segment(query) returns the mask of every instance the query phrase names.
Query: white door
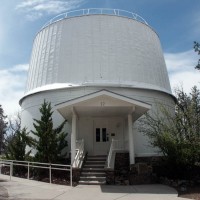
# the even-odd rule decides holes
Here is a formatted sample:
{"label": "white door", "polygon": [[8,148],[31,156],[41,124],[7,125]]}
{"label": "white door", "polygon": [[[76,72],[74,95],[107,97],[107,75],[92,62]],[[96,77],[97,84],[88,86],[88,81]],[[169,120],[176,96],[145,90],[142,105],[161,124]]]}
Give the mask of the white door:
{"label": "white door", "polygon": [[105,119],[95,119],[94,122],[94,143],[93,154],[96,155],[107,155],[109,150],[110,143],[109,139],[110,141],[108,130],[108,121]]}

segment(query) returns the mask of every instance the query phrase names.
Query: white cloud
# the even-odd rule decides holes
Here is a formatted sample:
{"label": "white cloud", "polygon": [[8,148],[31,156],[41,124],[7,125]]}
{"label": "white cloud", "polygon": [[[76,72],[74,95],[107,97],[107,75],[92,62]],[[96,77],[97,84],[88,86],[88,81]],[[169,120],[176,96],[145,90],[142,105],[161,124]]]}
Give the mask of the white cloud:
{"label": "white cloud", "polygon": [[169,74],[170,81],[172,89],[172,90],[177,87],[183,87],[184,91],[188,93],[190,92],[192,87],[195,85],[197,85],[200,89],[200,71],[195,70],[194,68],[197,64],[198,60],[199,59],[197,54],[192,50],[188,51],[179,53],[165,53],[165,59],[167,67]]}
{"label": "white cloud", "polygon": [[9,70],[9,71],[14,72],[23,72],[23,71],[27,72],[29,67],[29,65],[27,64],[18,64],[20,65],[16,65]]}
{"label": "white cloud", "polygon": [[26,19],[29,21],[34,21],[42,17],[43,15],[44,14],[37,12],[39,13],[32,13],[28,14],[27,12],[26,17]]}
{"label": "white cloud", "polygon": [[169,72],[185,71],[188,70],[193,69],[194,67],[197,63],[197,54],[192,50],[188,51],[179,53],[166,53],[164,54],[167,67]]}
{"label": "white cloud", "polygon": [[186,93],[190,93],[191,92],[191,88],[195,85],[200,89],[200,72],[194,71],[186,71],[182,72],[173,74],[170,75],[170,80],[172,88],[173,89],[174,89],[178,87],[183,87],[183,89]]}
{"label": "white cloud", "polygon": [[0,69],[0,99],[1,99],[0,103],[2,106],[4,110],[6,115],[12,115],[16,113],[16,112],[20,110],[19,101],[19,99],[23,96],[24,92],[27,74],[28,66],[28,64],[20,64],[22,65],[18,65],[11,67],[13,68],[5,69],[7,68]]}
{"label": "white cloud", "polygon": [[17,4],[17,8],[23,8],[31,6],[37,5],[37,3],[42,3],[46,1],[44,0],[25,0],[22,2],[18,5]]}
{"label": "white cloud", "polygon": [[84,0],[23,0],[21,3],[16,6],[16,9],[22,12],[26,13],[26,18],[31,21],[37,20],[38,19],[42,17],[43,15],[48,14],[57,14],[66,11],[78,8],[79,7],[80,7]]}

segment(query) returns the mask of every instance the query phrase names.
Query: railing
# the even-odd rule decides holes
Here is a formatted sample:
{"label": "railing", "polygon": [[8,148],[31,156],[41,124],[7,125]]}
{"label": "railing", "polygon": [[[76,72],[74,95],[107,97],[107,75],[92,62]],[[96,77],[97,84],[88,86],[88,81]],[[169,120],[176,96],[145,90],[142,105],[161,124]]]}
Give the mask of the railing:
{"label": "railing", "polygon": [[58,15],[53,18],[45,24],[42,28],[42,29],[53,23],[61,20],[67,18],[80,16],[87,15],[93,15],[97,14],[106,15],[110,15],[121,16],[133,19],[143,23],[147,25],[149,24],[142,18],[142,17],[135,13],[130,12],[125,10],[116,9],[100,8],[90,8],[88,9],[83,9],[66,12]]}
{"label": "railing", "polygon": [[10,167],[10,181],[13,174],[13,166],[22,166],[27,167],[27,171],[28,171],[27,175],[27,179],[30,179],[30,168],[36,168],[45,169],[49,169],[49,183],[52,183],[52,170],[53,170],[70,171],[70,186],[72,186],[72,167],[71,165],[53,164],[49,163],[31,162],[25,161],[7,160],[0,160],[0,173],[2,173],[2,167],[6,167],[4,166]]}
{"label": "railing", "polygon": [[78,168],[80,168],[83,161],[85,152],[84,147],[84,139],[80,139],[82,140],[77,140],[76,143],[76,155],[73,163],[73,167]]}
{"label": "railing", "polygon": [[112,139],[109,152],[107,160],[107,167],[110,168],[111,167],[111,163],[113,152],[119,150],[124,150],[124,145],[123,141],[117,140]]}

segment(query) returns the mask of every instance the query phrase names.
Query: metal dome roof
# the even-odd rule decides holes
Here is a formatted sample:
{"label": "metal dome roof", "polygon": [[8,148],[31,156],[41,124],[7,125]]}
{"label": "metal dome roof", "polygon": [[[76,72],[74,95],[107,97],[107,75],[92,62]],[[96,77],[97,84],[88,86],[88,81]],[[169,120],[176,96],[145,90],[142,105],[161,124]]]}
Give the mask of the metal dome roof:
{"label": "metal dome roof", "polygon": [[83,10],[72,11],[59,15],[55,17],[43,26],[36,36],[33,46],[25,96],[44,91],[75,87],[93,86],[96,87],[119,87],[155,90],[171,94],[171,90],[167,71],[159,38],[157,34],[147,23],[143,18],[136,14],[126,11],[115,9],[81,9]]}

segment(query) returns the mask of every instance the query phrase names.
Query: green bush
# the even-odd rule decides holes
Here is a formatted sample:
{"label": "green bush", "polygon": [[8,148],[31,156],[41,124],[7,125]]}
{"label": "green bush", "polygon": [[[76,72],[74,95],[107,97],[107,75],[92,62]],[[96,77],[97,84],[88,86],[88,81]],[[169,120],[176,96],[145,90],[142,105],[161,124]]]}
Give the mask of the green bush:
{"label": "green bush", "polygon": [[145,118],[141,119],[142,125],[140,131],[149,137],[151,145],[158,148],[163,155],[167,163],[166,165],[171,166],[176,174],[182,171],[183,173],[191,169],[196,167],[200,162],[200,93],[196,86],[192,88],[190,95],[183,92],[183,90],[177,89],[176,92],[176,100],[174,109],[161,105],[159,107],[160,112],[156,113],[148,113]]}

